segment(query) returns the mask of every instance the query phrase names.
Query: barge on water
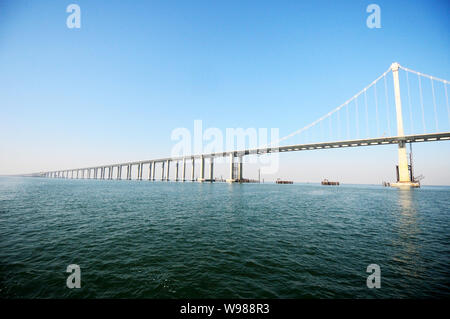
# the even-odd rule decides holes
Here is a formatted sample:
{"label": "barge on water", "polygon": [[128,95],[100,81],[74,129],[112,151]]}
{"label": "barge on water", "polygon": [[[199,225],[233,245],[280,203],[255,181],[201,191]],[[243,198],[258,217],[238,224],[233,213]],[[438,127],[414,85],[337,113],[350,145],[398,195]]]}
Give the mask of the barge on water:
{"label": "barge on water", "polygon": [[293,184],[293,181],[283,180],[277,179],[276,182],[276,184]]}
{"label": "barge on water", "polygon": [[336,185],[336,186],[340,185],[339,182],[329,181],[328,179],[324,179],[321,183],[323,185],[333,185],[331,186]]}

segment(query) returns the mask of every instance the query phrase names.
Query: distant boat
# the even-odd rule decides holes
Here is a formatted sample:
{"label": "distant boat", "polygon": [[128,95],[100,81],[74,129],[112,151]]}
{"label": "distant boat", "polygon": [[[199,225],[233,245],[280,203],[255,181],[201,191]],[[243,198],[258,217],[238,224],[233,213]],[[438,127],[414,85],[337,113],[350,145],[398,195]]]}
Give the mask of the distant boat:
{"label": "distant boat", "polygon": [[277,179],[276,182],[276,184],[293,184],[293,181],[292,181]]}
{"label": "distant boat", "polygon": [[328,181],[330,180],[326,179],[323,179],[325,180],[322,180],[321,184],[324,185],[338,185],[336,186],[340,185],[339,182]]}

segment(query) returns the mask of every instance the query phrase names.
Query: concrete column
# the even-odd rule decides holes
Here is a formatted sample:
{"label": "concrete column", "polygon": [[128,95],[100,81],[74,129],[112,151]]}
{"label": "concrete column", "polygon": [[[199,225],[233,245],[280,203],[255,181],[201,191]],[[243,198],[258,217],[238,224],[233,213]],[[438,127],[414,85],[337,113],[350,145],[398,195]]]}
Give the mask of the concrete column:
{"label": "concrete column", "polygon": [[213,174],[214,166],[214,158],[212,157],[210,157],[210,182],[213,182],[214,178],[214,172]]}
{"label": "concrete column", "polygon": [[200,170],[201,175],[201,179],[204,180],[205,178],[205,159],[202,155],[201,158],[201,172]]}
{"label": "concrete column", "polygon": [[241,181],[243,178],[243,157],[241,156],[238,157],[239,162],[238,171],[238,179]]}
{"label": "concrete column", "polygon": [[[396,106],[397,128],[397,136],[404,136],[403,122],[402,115],[402,108],[400,91],[399,76],[398,77],[399,63],[393,63],[391,67],[392,71],[394,84],[395,102]],[[399,182],[403,183],[407,183],[411,182],[409,173],[406,146],[403,141],[399,143],[398,158]]]}
{"label": "concrete column", "polygon": [[117,180],[121,180],[121,176],[122,166],[120,165],[118,165],[117,170]]}
{"label": "concrete column", "polygon": [[229,181],[233,182],[235,178],[234,173],[234,154],[231,153],[230,156],[230,174],[228,182]]}
{"label": "concrete column", "polygon": [[150,162],[149,165],[149,172],[148,179],[150,182],[152,175],[152,166],[153,162]]}
{"label": "concrete column", "polygon": [[204,173],[205,169],[205,160],[202,154],[200,164],[200,177],[198,179],[199,182],[201,182],[205,181],[205,177]]}
{"label": "concrete column", "polygon": [[179,176],[178,172],[179,174],[179,163],[180,162],[176,161],[176,170],[175,177],[175,181],[178,181],[179,180],[178,176]]}
{"label": "concrete column", "polygon": [[131,180],[132,172],[132,166],[130,163],[127,167],[127,180]]}
{"label": "concrete column", "polygon": [[140,180],[141,164],[139,162],[137,165],[137,180]]}
{"label": "concrete column", "polygon": [[153,162],[152,165],[152,180],[155,181],[156,173],[156,162]]}
{"label": "concrete column", "polygon": [[161,181],[164,181],[165,163],[166,162],[161,162]]}
{"label": "concrete column", "polygon": [[170,174],[170,160],[167,160],[167,168],[166,177],[166,181],[169,181],[170,177],[169,172]]}
{"label": "concrete column", "polygon": [[183,158],[182,169],[182,179],[183,183],[185,180],[185,176],[186,164],[186,160],[187,159]]}
{"label": "concrete column", "polygon": [[139,180],[142,180],[143,172],[143,163],[140,163],[139,166],[140,166],[139,171]]}
{"label": "concrete column", "polygon": [[192,163],[192,168],[191,177],[191,181],[194,181],[195,179],[195,159],[194,157],[191,159]]}

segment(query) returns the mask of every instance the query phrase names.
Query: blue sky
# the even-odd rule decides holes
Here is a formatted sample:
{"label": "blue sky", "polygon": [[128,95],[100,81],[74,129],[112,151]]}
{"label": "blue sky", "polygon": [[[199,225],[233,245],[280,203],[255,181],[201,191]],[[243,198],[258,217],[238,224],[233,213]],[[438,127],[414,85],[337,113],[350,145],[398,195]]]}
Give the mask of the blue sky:
{"label": "blue sky", "polygon": [[[413,69],[445,79],[450,79],[449,43],[449,3],[444,1],[122,1],[1,1],[0,9],[0,174],[7,174],[95,165],[131,160],[163,157],[169,154],[174,143],[170,138],[172,130],[178,127],[192,128],[194,119],[202,119],[204,127],[280,128],[280,134],[285,135],[311,122],[349,98],[384,72],[394,60]],[[291,177],[296,180],[316,180],[342,172],[337,178],[349,182],[374,183],[393,178],[396,159],[395,146],[374,148],[286,155],[280,177]],[[450,150],[448,142],[416,145],[417,163],[429,184],[449,184],[450,172],[448,161]],[[73,2],[81,7],[81,29],[68,29],[66,7]],[[366,8],[372,2],[381,7],[381,29],[368,29]],[[308,176],[296,169],[300,162],[309,167]],[[370,162],[379,168],[365,173]],[[332,163],[316,164],[332,157]]]}

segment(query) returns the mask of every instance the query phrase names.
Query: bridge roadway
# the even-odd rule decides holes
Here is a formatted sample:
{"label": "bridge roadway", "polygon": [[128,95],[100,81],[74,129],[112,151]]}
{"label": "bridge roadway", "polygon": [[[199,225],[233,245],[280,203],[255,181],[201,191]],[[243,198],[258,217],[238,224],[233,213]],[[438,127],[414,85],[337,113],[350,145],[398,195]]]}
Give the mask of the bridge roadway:
{"label": "bridge roadway", "polygon": [[[186,161],[191,160],[193,165],[196,158],[201,160],[201,177],[197,180],[204,181],[204,160],[208,158],[226,157],[230,157],[231,167],[230,176],[230,180],[237,179],[242,179],[242,156],[283,152],[302,151],[306,150],[325,149],[379,145],[406,143],[428,142],[444,140],[450,140],[450,132],[444,132],[440,133],[436,133],[388,137],[340,141],[335,141],[306,144],[301,144],[273,147],[268,147],[249,149],[238,151],[230,151],[174,157],[170,157],[150,160],[136,161],[81,168],[43,172],[30,174],[31,176],[58,177],[69,178],[69,173],[72,172],[71,178],[79,178],[79,172],[82,172],[82,178],[84,178],[84,171],[88,172],[87,178],[91,178],[90,173],[94,169],[94,174],[93,178],[97,179],[97,170],[100,169],[101,179],[105,179],[106,171],[106,167],[110,170],[107,179],[113,179],[113,169],[118,168],[117,175],[117,179],[121,179],[121,175],[122,167],[128,166],[127,179],[131,179],[131,170],[134,165],[138,165],[138,179],[142,179],[143,164],[151,164],[150,165],[149,179],[155,180],[155,163],[162,163],[162,174],[161,179],[164,179],[164,164],[167,164],[167,174],[165,179],[169,180],[168,175],[170,162],[176,162],[176,180],[178,180],[178,162],[183,161],[183,180],[185,180],[185,169]],[[239,158],[238,172],[238,176],[233,176],[234,166],[234,158]],[[213,180],[213,162],[211,159],[210,164],[210,180]],[[194,173],[192,169],[192,180],[194,180]],[[74,177],[74,172],[78,174]],[[154,176],[150,176],[152,172]]]}

